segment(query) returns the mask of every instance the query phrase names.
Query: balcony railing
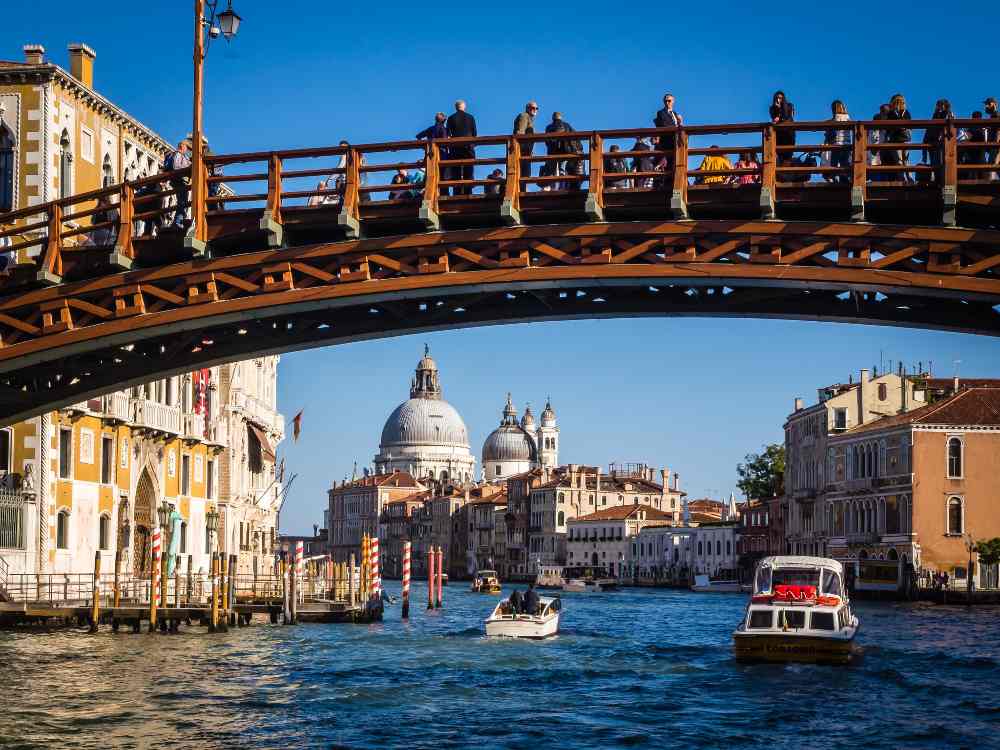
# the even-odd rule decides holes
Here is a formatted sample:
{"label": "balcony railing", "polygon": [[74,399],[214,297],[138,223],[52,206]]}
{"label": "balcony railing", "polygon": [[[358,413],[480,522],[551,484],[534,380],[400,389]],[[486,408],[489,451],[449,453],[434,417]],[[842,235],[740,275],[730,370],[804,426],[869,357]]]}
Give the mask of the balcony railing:
{"label": "balcony railing", "polygon": [[183,426],[184,424],[183,436],[186,440],[201,441],[205,439],[205,415],[197,414],[187,413],[183,415]]}
{"label": "balcony railing", "polygon": [[284,417],[273,408],[260,399],[245,393],[238,393],[235,401],[235,405],[242,408],[251,419],[259,424],[284,436]]}
{"label": "balcony railing", "polygon": [[177,435],[181,433],[181,412],[179,407],[163,404],[143,398],[134,399],[134,411],[133,422],[138,427]]}
{"label": "balcony railing", "polygon": [[102,408],[105,415],[110,418],[123,422],[131,421],[132,415],[132,399],[127,392],[116,392],[102,396]]}
{"label": "balcony railing", "polygon": [[853,532],[846,534],[848,544],[870,544],[877,543],[880,539],[880,535],[875,532]]}

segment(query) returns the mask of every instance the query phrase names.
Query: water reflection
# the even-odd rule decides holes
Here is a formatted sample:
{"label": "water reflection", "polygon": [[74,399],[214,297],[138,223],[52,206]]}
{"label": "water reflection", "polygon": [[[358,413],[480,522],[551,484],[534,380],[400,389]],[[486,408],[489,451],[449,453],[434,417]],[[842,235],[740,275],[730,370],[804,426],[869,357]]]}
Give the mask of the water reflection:
{"label": "water reflection", "polygon": [[629,591],[598,595],[567,595],[563,633],[548,642],[496,641],[483,638],[481,624],[495,599],[466,592],[458,583],[446,590],[446,610],[429,614],[414,606],[410,624],[399,623],[399,607],[390,610],[384,625],[283,627],[260,624],[212,636],[197,628],[175,636],[69,632],[40,634],[0,633],[0,658],[6,667],[7,708],[0,745],[67,747],[404,747],[411,748],[559,746],[581,748],[691,746],[758,747],[763,726],[773,747],[910,746],[947,748],[981,743],[1000,716],[1000,695],[984,686],[1000,684],[1000,610],[916,605],[858,604],[864,660],[853,668],[737,664],[731,657],[730,634],[744,607],[743,597],[660,591]]}

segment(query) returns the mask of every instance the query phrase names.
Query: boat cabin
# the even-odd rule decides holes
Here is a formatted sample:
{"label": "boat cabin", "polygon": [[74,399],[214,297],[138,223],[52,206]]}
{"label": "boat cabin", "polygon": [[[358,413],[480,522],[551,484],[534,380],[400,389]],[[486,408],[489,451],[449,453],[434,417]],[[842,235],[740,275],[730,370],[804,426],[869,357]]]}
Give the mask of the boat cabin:
{"label": "boat cabin", "polygon": [[758,565],[754,579],[753,593],[747,612],[744,627],[746,631],[812,631],[829,634],[851,626],[853,620],[843,583],[843,570],[840,563],[830,559],[813,557],[784,556],[766,558]]}

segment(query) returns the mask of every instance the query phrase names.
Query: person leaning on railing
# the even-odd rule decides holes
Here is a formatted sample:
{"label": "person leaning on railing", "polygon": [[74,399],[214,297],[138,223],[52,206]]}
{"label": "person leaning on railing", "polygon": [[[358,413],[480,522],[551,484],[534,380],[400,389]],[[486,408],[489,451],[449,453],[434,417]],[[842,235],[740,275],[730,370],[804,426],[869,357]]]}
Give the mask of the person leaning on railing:
{"label": "person leaning on railing", "polygon": [[[772,103],[769,108],[769,115],[773,123],[778,124],[794,121],[795,108],[793,104],[787,100],[784,92],[779,90],[775,92],[772,98]],[[795,131],[790,129],[780,129],[776,135],[775,142],[777,146],[794,146],[796,142]],[[777,161],[779,165],[792,161],[794,156],[792,152],[782,152],[777,155]]]}
{"label": "person leaning on railing", "polygon": [[[848,148],[839,148],[825,152],[825,160],[830,166],[846,170],[852,162],[852,156]],[[851,144],[851,130],[844,128],[832,128],[825,131],[824,143],[828,145],[845,146]],[[850,120],[846,105],[840,100],[836,100],[831,104],[832,122],[846,122]],[[846,184],[851,182],[853,176],[841,173],[828,178],[831,182]]]}
{"label": "person leaning on railing", "polygon": [[[907,108],[905,99],[902,95],[897,93],[890,100],[888,113],[886,119],[892,121],[907,121],[912,119],[910,112]],[[885,143],[891,143],[904,144],[909,142],[912,134],[909,127],[901,126],[890,126],[885,129]],[[882,164],[888,166],[902,166],[908,163],[908,153],[905,149],[893,150],[895,149],[882,150]],[[897,179],[908,182],[912,180],[912,176],[906,171],[900,177],[891,174],[888,179]]]}
{"label": "person leaning on railing", "polygon": [[[604,172],[614,174],[626,173],[628,171],[624,158],[613,156],[621,151],[619,145],[612,145],[610,148],[610,155],[604,158]],[[613,179],[608,187],[614,189],[628,188],[629,184],[629,180],[624,177],[619,179]]]}
{"label": "person leaning on railing", "polygon": [[[674,127],[679,127],[683,125],[683,116],[674,110],[675,97],[670,93],[666,93],[663,98],[664,107],[657,112],[653,122],[655,127],[659,128]],[[664,170],[670,169],[673,165],[676,133],[668,133],[659,138],[659,150],[663,152]]]}
{"label": "person leaning on railing", "polygon": [[[514,120],[513,135],[529,135],[534,133],[534,119],[539,109],[537,103],[533,101],[529,101],[525,106],[525,110],[517,115]],[[534,141],[521,142],[521,153],[522,157],[529,157],[533,154]],[[521,177],[527,177],[531,175],[531,163],[528,159],[523,158],[520,165]]]}
{"label": "person leaning on railing", "polygon": [[[186,217],[186,213],[190,203],[190,190],[188,177],[181,175],[172,177],[169,181],[171,188],[176,191],[176,207],[173,220],[173,226],[183,228]],[[179,144],[177,150],[168,155],[163,166],[163,171],[168,172],[185,169],[191,166],[190,150],[192,146],[191,139],[185,138]]]}
{"label": "person leaning on railing", "polygon": [[[993,144],[1000,144],[1000,111],[997,99],[993,97],[989,97],[983,101],[984,107],[985,117],[992,120],[996,123],[987,128],[987,141]],[[1000,163],[1000,147],[993,146],[987,153],[987,163],[996,165]],[[993,180],[997,179],[998,172],[993,172],[983,176]]]}
{"label": "person leaning on railing", "polygon": [[[740,154],[740,158],[734,165],[734,169],[751,169],[760,170],[760,165],[756,153],[752,151],[748,151]],[[741,174],[736,176],[735,183],[739,185],[751,185],[760,183],[760,175],[759,174]]]}
{"label": "person leaning on railing", "polygon": [[[415,135],[415,139],[432,141],[436,139],[446,139],[449,135],[446,123],[446,115],[442,112],[435,113],[435,120],[432,125],[419,132]],[[445,147],[441,147],[438,155],[441,160],[451,159],[449,150]],[[447,179],[445,167],[442,167],[439,171],[439,179]],[[446,186],[439,189],[439,195],[444,196],[448,196],[448,190]]]}
{"label": "person leaning on railing", "polygon": [[[923,140],[923,144],[934,147],[923,151],[921,161],[937,168],[941,166],[943,159],[944,126],[936,125],[925,129]],[[938,99],[931,119],[936,120],[950,120],[955,118],[950,102],[946,99]],[[920,181],[928,183],[931,179],[931,175],[922,174]]]}

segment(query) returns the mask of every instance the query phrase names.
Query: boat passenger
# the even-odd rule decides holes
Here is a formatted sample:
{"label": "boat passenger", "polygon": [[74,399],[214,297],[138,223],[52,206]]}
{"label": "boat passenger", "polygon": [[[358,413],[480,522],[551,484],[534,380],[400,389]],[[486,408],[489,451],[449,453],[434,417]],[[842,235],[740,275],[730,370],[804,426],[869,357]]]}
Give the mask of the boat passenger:
{"label": "boat passenger", "polygon": [[519,590],[515,589],[509,598],[509,603],[511,610],[511,614],[515,615],[520,614],[523,608],[523,596]]}
{"label": "boat passenger", "polygon": [[523,613],[530,615],[536,615],[540,604],[540,600],[534,586],[534,582],[530,582],[527,591],[524,596],[523,607]]}

